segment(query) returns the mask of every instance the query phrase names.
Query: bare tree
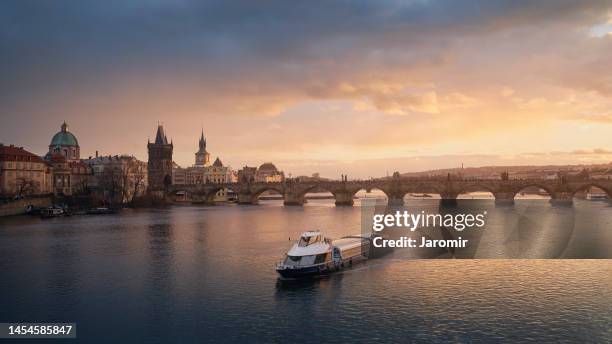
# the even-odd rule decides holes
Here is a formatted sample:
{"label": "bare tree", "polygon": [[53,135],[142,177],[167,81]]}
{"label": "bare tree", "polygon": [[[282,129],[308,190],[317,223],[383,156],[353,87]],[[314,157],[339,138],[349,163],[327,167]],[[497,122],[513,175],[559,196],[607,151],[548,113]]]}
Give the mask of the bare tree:
{"label": "bare tree", "polygon": [[81,177],[75,180],[73,180],[73,195],[87,195],[89,192],[89,181],[87,177],[83,176],[81,176]]}
{"label": "bare tree", "polygon": [[25,177],[17,177],[15,181],[15,188],[17,195],[21,196],[34,194],[38,192],[40,187],[39,183],[29,178]]}
{"label": "bare tree", "polygon": [[131,196],[130,203],[144,190],[145,184],[145,171],[146,167],[141,163],[135,159],[130,162],[131,166],[131,172],[132,176],[131,181],[133,189]]}
{"label": "bare tree", "polygon": [[109,202],[114,204],[118,203],[122,204],[132,202],[136,196],[138,196],[144,188],[146,174],[145,173],[146,169],[143,163],[132,157],[121,157],[105,166],[103,172],[99,177],[99,185],[100,189],[104,194]]}
{"label": "bare tree", "polygon": [[98,180],[98,186],[103,198],[107,203],[112,204],[121,203],[122,193],[122,185],[121,170],[117,168],[114,164],[110,164],[105,167]]}

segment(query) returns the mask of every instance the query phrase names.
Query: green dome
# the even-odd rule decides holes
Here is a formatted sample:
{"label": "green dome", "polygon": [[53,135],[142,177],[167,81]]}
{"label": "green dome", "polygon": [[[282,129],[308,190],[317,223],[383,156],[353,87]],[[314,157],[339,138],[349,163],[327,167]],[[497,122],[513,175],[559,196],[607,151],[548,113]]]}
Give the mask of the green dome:
{"label": "green dome", "polygon": [[67,131],[67,124],[64,122],[61,127],[61,131],[54,135],[51,141],[50,146],[74,146],[79,147],[78,142],[75,136],[71,133]]}

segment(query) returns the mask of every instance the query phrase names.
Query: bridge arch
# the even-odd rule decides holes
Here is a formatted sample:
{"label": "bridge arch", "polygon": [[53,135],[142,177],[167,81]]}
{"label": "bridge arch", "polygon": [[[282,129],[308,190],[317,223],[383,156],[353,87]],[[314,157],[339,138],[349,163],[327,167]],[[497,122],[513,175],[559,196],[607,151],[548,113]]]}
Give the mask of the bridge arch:
{"label": "bridge arch", "polygon": [[233,189],[231,185],[219,185],[214,187],[213,187],[208,190],[205,196],[206,203],[211,204],[215,204],[215,196],[216,198],[218,192],[225,189],[229,192],[230,191],[231,191],[237,195],[238,193],[237,191]]}
{"label": "bridge arch", "polygon": [[540,183],[529,183],[527,184],[521,185],[511,192],[515,193],[514,194],[514,198],[521,195],[524,190],[531,188],[537,188],[546,192],[548,197],[552,198],[553,200],[556,196],[555,192],[552,187],[550,187]]}
{"label": "bridge arch", "polygon": [[413,194],[418,195],[416,194],[425,195],[437,195],[440,199],[444,191],[444,187],[430,183],[420,183],[413,186],[409,186],[401,191],[405,193],[401,197],[406,198],[406,195]]}
{"label": "bridge arch", "polygon": [[269,191],[273,191],[281,196],[285,196],[285,190],[275,185],[265,185],[257,187],[253,190],[252,189],[251,195],[252,203],[255,204],[257,203],[259,198],[264,192]]}
{"label": "bridge arch", "polygon": [[350,192],[352,198],[358,197],[358,194],[364,191],[366,195],[366,197],[362,197],[365,198],[383,199],[379,197],[367,197],[367,193],[368,194],[372,193],[374,191],[379,191],[379,196],[381,192],[383,194],[382,195],[387,202],[388,202],[389,198],[390,200],[389,193],[383,188],[375,186],[365,186]]}
{"label": "bridge arch", "polygon": [[464,186],[460,189],[460,193],[464,193],[475,192],[484,191],[489,192],[493,194],[498,191],[496,189],[484,183],[474,183],[472,184],[468,184]]}
{"label": "bridge arch", "polygon": [[299,191],[296,195],[303,199],[307,195],[305,194],[311,193],[315,190],[323,190],[324,192],[328,192],[336,196],[336,190],[333,190],[335,189],[329,187],[322,183],[318,183],[310,186]]}
{"label": "bridge arch", "polygon": [[607,195],[609,199],[612,199],[612,189],[604,187],[604,186],[596,182],[585,182],[585,183],[575,188],[572,192],[572,197],[575,197],[576,193],[583,191],[585,191],[593,187],[597,188],[603,191]]}
{"label": "bridge arch", "polygon": [[[457,197],[460,198],[465,198],[465,195],[472,194],[470,193],[482,192],[489,193],[492,199],[493,198],[497,198],[496,195],[498,191],[493,187],[484,183],[473,183],[464,186],[459,189],[458,196],[464,195],[462,196],[464,197]],[[473,196],[470,198],[474,198]]]}

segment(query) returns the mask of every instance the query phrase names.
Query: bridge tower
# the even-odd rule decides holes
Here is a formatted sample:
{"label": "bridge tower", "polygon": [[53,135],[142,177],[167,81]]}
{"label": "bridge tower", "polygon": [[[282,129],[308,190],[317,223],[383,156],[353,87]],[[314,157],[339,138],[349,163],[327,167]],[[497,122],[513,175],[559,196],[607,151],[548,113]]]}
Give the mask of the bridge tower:
{"label": "bridge tower", "polygon": [[149,142],[147,146],[148,150],[148,164],[147,168],[148,172],[148,194],[161,198],[164,198],[167,192],[168,188],[172,183],[172,170],[173,162],[172,158],[173,150],[173,143],[168,141],[162,125],[158,125],[155,141],[153,143]]}

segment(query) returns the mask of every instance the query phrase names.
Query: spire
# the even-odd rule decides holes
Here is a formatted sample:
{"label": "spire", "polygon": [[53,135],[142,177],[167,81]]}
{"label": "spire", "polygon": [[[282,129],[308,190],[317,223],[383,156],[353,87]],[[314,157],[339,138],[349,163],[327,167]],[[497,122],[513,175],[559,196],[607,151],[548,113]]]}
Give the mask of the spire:
{"label": "spire", "polygon": [[155,144],[168,144],[168,141],[166,136],[162,125],[158,125],[157,133],[156,136],[155,140]]}
{"label": "spire", "polygon": [[201,136],[199,140],[199,152],[204,152],[206,149],[206,140],[204,136],[203,128],[202,127]]}
{"label": "spire", "polygon": [[66,131],[67,133],[67,128],[68,126],[66,122],[64,121],[62,125],[61,126],[61,131],[65,133]]}

